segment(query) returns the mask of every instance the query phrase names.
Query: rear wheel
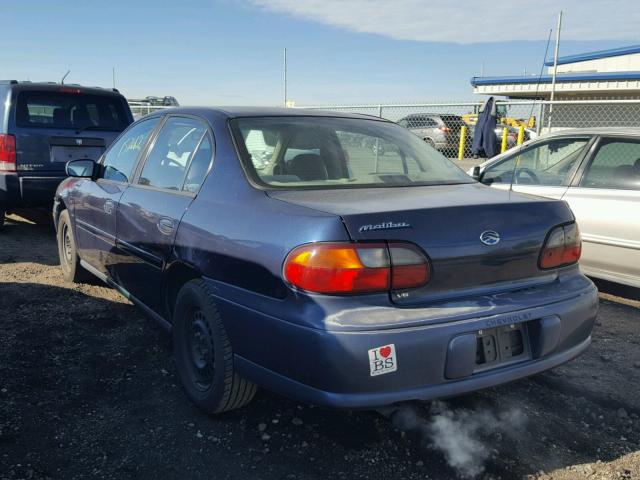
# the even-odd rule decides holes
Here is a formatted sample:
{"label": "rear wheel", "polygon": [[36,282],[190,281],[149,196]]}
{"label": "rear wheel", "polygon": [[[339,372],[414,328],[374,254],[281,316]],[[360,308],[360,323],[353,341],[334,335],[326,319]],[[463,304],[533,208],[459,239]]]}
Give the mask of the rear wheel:
{"label": "rear wheel", "polygon": [[58,249],[61,268],[63,273],[63,277],[67,282],[80,283],[88,279],[88,272],[82,268],[77,251],[75,239],[71,225],[69,214],[67,210],[63,210],[60,214],[58,223],[57,236]]}
{"label": "rear wheel", "polygon": [[234,370],[233,351],[217,307],[207,284],[199,278],[186,283],[178,293],[173,318],[173,342],[178,374],[188,396],[197,406],[208,413],[219,413],[239,408],[250,402],[257,390],[256,385],[238,375]]}

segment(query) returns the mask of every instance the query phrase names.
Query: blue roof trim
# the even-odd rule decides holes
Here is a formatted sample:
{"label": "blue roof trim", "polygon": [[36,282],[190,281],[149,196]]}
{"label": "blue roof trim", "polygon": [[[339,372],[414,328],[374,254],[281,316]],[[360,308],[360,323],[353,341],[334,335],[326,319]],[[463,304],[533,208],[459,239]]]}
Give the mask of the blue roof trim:
{"label": "blue roof trim", "polygon": [[[592,72],[586,73],[558,74],[556,78],[557,82],[595,81],[612,80],[610,81],[621,80],[640,80],[640,71],[632,72],[604,72],[598,73]],[[514,84],[552,83],[552,75],[547,74],[540,76],[514,76],[492,77],[472,77],[470,82],[472,86],[489,85]]]}
{"label": "blue roof trim", "polygon": [[[640,45],[631,45],[633,46],[622,47],[611,49],[598,51],[588,52],[581,54],[559,57],[558,60],[558,65],[578,62],[596,59],[613,57],[618,56],[637,53],[640,53]],[[553,59],[552,59],[545,62],[545,66],[553,66]]]}

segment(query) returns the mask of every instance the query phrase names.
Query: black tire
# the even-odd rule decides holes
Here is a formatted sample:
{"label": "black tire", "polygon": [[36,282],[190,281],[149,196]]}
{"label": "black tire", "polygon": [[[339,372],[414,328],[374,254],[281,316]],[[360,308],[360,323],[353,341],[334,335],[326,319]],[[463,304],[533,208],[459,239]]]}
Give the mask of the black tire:
{"label": "black tire", "polygon": [[173,318],[173,344],[179,378],[189,398],[201,409],[210,414],[228,411],[242,407],[249,403],[257,391],[256,385],[239,376],[234,370],[232,347],[211,291],[205,282],[196,278],[186,283],[178,293]]}
{"label": "black tire", "polygon": [[89,273],[81,267],[76,247],[75,239],[72,228],[68,211],[64,209],[60,214],[58,222],[57,235],[57,240],[60,263],[64,279],[69,282],[77,283],[81,283],[89,278]]}

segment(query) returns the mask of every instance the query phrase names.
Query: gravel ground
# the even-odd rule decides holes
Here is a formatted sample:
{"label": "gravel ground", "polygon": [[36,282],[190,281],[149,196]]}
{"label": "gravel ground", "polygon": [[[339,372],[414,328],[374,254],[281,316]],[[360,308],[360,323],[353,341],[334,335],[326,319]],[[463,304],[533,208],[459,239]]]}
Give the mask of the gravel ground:
{"label": "gravel ground", "polygon": [[210,418],[191,406],[178,384],[168,335],[119,295],[98,283],[73,286],[62,282],[52,228],[14,219],[0,236],[0,479],[36,478],[57,479],[96,478],[169,478],[350,479],[354,478],[419,479],[481,478],[486,479],[640,479],[640,294],[626,290],[627,300],[615,296],[615,290],[601,296],[601,308],[592,346],[584,355],[564,366],[529,379],[455,399],[439,402],[406,404],[394,411],[333,411],[302,404],[263,391],[243,410]]}

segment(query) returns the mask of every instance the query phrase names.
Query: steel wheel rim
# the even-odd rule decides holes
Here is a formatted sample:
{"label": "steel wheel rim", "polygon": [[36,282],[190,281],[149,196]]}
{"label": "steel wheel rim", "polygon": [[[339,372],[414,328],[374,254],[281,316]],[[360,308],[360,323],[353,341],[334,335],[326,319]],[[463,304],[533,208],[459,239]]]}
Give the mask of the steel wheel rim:
{"label": "steel wheel rim", "polygon": [[65,263],[70,264],[72,259],[71,233],[69,227],[66,223],[63,228],[62,242],[63,244],[62,246],[63,256]]}
{"label": "steel wheel rim", "polygon": [[213,383],[215,362],[214,357],[213,335],[210,329],[204,313],[201,309],[196,309],[191,314],[188,325],[187,338],[187,351],[188,361],[194,386],[200,391],[206,391],[210,389]]}

